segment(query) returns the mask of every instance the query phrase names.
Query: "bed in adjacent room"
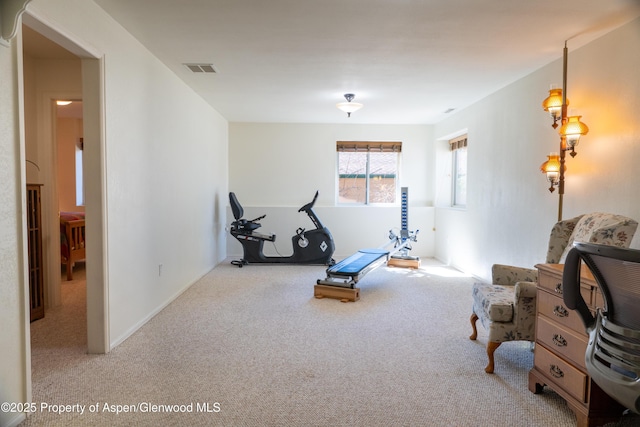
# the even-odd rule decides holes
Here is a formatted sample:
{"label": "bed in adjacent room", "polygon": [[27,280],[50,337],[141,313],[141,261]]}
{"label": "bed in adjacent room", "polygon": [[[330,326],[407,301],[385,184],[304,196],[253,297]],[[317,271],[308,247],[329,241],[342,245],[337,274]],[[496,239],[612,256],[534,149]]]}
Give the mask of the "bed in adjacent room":
{"label": "bed in adjacent room", "polygon": [[73,280],[73,269],[75,262],[85,260],[86,255],[85,250],[85,212],[60,212],[60,239],[61,261],[66,267],[67,280]]}

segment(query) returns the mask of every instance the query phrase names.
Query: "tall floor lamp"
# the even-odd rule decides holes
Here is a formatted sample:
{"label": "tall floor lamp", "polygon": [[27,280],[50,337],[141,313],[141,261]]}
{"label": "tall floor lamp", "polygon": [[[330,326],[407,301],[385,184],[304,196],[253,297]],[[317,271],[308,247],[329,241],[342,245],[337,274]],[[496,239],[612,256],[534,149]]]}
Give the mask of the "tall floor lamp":
{"label": "tall floor lamp", "polygon": [[588,127],[580,121],[581,116],[568,116],[567,109],[569,102],[566,96],[567,90],[567,74],[568,54],[567,43],[565,40],[565,45],[563,51],[563,72],[562,89],[551,88],[548,96],[542,103],[544,110],[549,112],[553,120],[552,128],[558,128],[558,120],[561,124],[559,131],[560,139],[559,152],[553,152],[548,155],[548,159],[540,167],[541,171],[546,174],[547,179],[550,184],[549,191],[554,192],[556,185],[558,188],[558,221],[562,221],[562,215],[565,174],[566,170],[565,159],[566,152],[570,151],[571,157],[575,157],[577,153],[575,149],[579,142],[580,137],[588,133]]}

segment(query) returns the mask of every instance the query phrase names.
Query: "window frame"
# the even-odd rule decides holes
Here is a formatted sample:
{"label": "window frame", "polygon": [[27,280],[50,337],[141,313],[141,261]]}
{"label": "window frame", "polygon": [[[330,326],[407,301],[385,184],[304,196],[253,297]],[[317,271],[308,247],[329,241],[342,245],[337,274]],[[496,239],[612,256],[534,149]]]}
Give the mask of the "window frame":
{"label": "window frame", "polygon": [[[468,141],[467,134],[449,140],[452,161],[451,184],[451,206],[457,208],[466,208],[467,204],[468,188]],[[459,183],[462,178],[464,182],[464,201],[460,200],[461,196]],[[462,152],[464,152],[464,163],[460,157]],[[464,173],[460,174],[462,166],[464,164]]]}
{"label": "window frame", "polygon": [[75,146],[75,181],[76,187],[75,192],[76,206],[85,206],[84,176],[84,153],[83,155],[84,145],[83,138],[79,138],[77,143]]}
{"label": "window frame", "polygon": [[[398,141],[336,141],[336,200],[338,205],[349,206],[394,206],[399,204],[400,174],[401,154],[402,142]],[[340,169],[340,154],[346,152],[367,153],[364,175],[365,183],[365,202],[341,202],[340,192],[341,188],[340,182],[341,178]],[[389,153],[391,152],[396,153],[394,181],[394,202],[371,202],[371,173],[370,168],[371,164],[370,153]]]}

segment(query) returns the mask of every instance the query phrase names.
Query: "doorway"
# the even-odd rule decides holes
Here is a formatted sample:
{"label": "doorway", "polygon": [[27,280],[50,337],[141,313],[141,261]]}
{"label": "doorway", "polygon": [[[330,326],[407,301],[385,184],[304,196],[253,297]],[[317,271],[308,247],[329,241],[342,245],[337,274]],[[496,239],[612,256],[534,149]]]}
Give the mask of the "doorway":
{"label": "doorway", "polygon": [[[23,59],[24,95],[25,151],[40,168],[35,177],[46,185],[42,195],[43,223],[43,249],[45,273],[45,299],[51,309],[61,303],[61,292],[60,223],[58,215],[59,185],[57,171],[57,153],[55,148],[56,114],[55,99],[82,99],[83,182],[86,196],[84,203],[87,218],[86,233],[87,242],[86,253],[86,353],[105,353],[109,351],[108,324],[106,305],[107,285],[103,256],[105,244],[103,220],[104,145],[102,112],[103,94],[103,60],[101,54],[87,49],[27,11],[23,16]],[[77,78],[65,80],[68,69]],[[27,168],[27,181],[34,179]],[[31,61],[36,61],[39,66],[33,67]]]}

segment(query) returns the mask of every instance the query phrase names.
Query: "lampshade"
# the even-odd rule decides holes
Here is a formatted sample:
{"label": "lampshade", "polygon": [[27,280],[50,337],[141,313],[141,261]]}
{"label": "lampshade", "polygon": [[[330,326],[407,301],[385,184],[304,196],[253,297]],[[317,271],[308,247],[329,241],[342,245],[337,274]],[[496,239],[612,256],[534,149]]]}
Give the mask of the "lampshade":
{"label": "lampshade", "polygon": [[[544,110],[549,112],[554,119],[558,119],[560,115],[562,107],[563,101],[562,93],[562,89],[556,88],[549,90],[549,95],[542,103]],[[567,105],[570,103],[567,99]]]}
{"label": "lampshade", "polygon": [[336,104],[336,107],[342,111],[348,114],[349,118],[351,113],[356,111],[363,107],[363,104],[354,102],[351,101],[355,98],[355,94],[345,94],[344,96],[347,102],[343,102]]}
{"label": "lampshade", "polygon": [[544,173],[559,173],[560,169],[560,161],[559,157],[560,157],[558,153],[551,153],[547,156],[548,160],[543,163],[540,167],[540,170]]}
{"label": "lampshade", "polygon": [[[549,182],[552,184],[551,191],[553,191],[553,185],[557,184],[559,179],[560,173],[560,157],[558,153],[551,153],[547,156],[548,160],[543,163],[540,167],[541,172],[545,173]],[[566,171],[566,165],[565,168]]]}
{"label": "lampshade", "polygon": [[567,147],[572,148],[578,144],[580,136],[587,134],[589,130],[587,126],[580,121],[581,116],[572,116],[568,118],[567,122],[560,127],[559,131],[560,135],[566,137]]}

